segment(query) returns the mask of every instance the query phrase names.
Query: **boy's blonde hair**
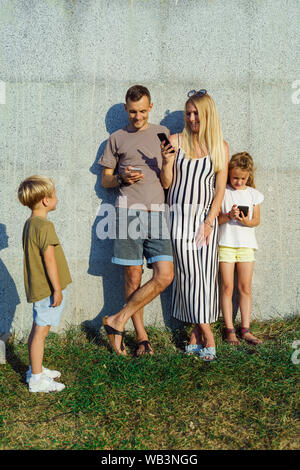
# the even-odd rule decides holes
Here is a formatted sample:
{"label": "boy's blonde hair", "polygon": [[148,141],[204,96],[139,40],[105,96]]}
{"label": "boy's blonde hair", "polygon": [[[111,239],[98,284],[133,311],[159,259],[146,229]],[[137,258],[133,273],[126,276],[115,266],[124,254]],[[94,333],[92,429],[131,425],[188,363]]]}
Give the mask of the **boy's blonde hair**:
{"label": "boy's blonde hair", "polygon": [[228,183],[230,183],[230,171],[235,168],[238,168],[249,173],[249,177],[247,181],[246,185],[250,187],[255,188],[254,177],[254,164],[253,159],[249,153],[247,152],[241,152],[233,155],[230,160],[228,170]]}
{"label": "boy's blonde hair", "polygon": [[223,169],[225,164],[225,151],[222,131],[216,106],[214,101],[208,93],[203,96],[198,96],[196,95],[189,98],[185,104],[184,114],[185,126],[182,134],[181,145],[188,158],[195,158],[195,150],[193,140],[193,134],[187,121],[186,116],[186,110],[188,103],[192,103],[197,108],[200,127],[198,138],[199,144],[201,148],[206,147],[210,155],[214,167],[214,171],[217,172]]}
{"label": "boy's blonde hair", "polygon": [[39,202],[45,197],[52,197],[55,189],[54,183],[52,179],[44,176],[37,175],[33,175],[25,179],[20,185],[18,189],[18,199],[23,205],[33,209],[35,205]]}

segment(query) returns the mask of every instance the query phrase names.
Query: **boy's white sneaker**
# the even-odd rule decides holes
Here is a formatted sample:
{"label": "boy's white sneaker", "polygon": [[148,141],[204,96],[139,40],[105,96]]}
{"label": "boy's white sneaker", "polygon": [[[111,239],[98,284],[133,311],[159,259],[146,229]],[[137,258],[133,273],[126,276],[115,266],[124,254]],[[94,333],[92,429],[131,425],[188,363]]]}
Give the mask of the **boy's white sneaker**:
{"label": "boy's white sneaker", "polygon": [[[42,369],[42,373],[43,373],[48,377],[52,379],[55,379],[61,377],[61,373],[59,371],[53,370],[48,369],[43,367]],[[27,382],[28,384],[32,374],[31,366],[26,373],[26,384]]]}
{"label": "boy's white sneaker", "polygon": [[34,392],[32,393],[39,392],[47,393],[52,392],[57,392],[62,391],[65,387],[65,385],[61,383],[55,381],[49,377],[42,373],[41,378],[39,381],[34,381],[33,379],[29,379],[29,392]]}

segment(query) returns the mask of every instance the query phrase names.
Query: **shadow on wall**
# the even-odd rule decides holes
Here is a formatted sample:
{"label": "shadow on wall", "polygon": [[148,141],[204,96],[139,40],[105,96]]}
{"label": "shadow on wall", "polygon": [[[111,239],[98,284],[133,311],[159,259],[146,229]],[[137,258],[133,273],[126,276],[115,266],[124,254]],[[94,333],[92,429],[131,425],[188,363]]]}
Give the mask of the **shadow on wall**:
{"label": "shadow on wall", "polygon": [[[120,266],[111,263],[111,259],[113,255],[113,240],[109,239],[100,240],[97,234],[97,226],[107,214],[97,215],[92,227],[91,240],[91,244],[88,274],[96,276],[102,277],[103,298],[104,303],[101,309],[93,320],[84,322],[84,326],[88,329],[93,329],[97,328],[102,324],[101,320],[104,316],[118,312],[122,307],[124,303],[124,293],[123,270]],[[104,151],[107,140],[101,143],[94,162],[90,169],[91,173],[97,177],[94,189],[96,194],[99,199],[99,210],[102,204],[109,204],[113,206],[118,193],[117,189],[106,189],[101,186],[102,166],[97,163]],[[124,108],[124,104],[120,103],[115,105],[110,108],[106,115],[105,122],[107,131],[110,135],[114,132],[124,127],[129,124],[127,113]]]}
{"label": "shadow on wall", "polygon": [[[0,259],[0,334],[4,334],[10,332],[16,309],[17,305],[20,304],[20,298],[19,298],[15,283],[13,279],[7,269],[1,258]],[[6,231],[6,226],[0,222],[0,251],[8,247],[8,238]]]}
{"label": "shadow on wall", "polygon": [[[84,322],[83,325],[87,330],[94,330],[101,326],[103,317],[117,312],[123,307],[125,299],[123,269],[122,267],[111,263],[111,259],[113,255],[113,240],[107,239],[101,241],[97,235],[97,226],[102,219],[107,217],[107,212],[101,215],[97,215],[92,227],[90,256],[88,274],[96,276],[102,277],[103,295],[104,302],[102,308],[93,320]],[[94,162],[90,169],[91,173],[97,176],[96,184],[94,188],[97,196],[102,204],[109,204],[114,205],[118,193],[118,189],[106,189],[101,186],[102,167],[97,163],[104,150],[108,140],[102,142],[99,148]],[[128,125],[129,123],[127,114],[123,102],[112,106],[107,113],[105,118],[106,130],[110,135],[114,132]],[[172,290],[170,286],[166,291],[161,294],[161,300],[163,316],[165,325],[171,328],[177,328],[180,323],[170,317],[171,305],[171,294]],[[183,125],[183,111],[178,111],[171,113],[167,110],[161,124],[170,129],[171,133],[181,132]]]}
{"label": "shadow on wall", "polygon": [[164,118],[161,120],[160,124],[167,127],[170,131],[171,135],[174,134],[181,133],[184,127],[184,115],[183,111],[178,111],[170,112],[170,110],[166,110]]}

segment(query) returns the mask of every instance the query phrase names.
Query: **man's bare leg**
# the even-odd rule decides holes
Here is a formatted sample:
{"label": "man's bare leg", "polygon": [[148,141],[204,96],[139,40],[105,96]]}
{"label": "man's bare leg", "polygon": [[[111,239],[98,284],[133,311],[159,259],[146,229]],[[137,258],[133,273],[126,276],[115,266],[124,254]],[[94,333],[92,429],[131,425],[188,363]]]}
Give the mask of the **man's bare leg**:
{"label": "man's bare leg", "polygon": [[[149,303],[170,285],[174,276],[173,263],[169,261],[160,261],[153,263],[153,275],[152,279],[138,289],[132,294],[127,303],[120,312],[107,318],[107,324],[119,331],[124,331],[126,322],[136,313]],[[121,341],[122,339],[120,335],[114,335],[115,342],[115,346],[119,353],[124,354],[121,350]]]}
{"label": "man's bare leg", "polygon": [[[125,284],[125,297],[127,303],[131,296],[136,290],[140,288],[141,281],[142,277],[142,266],[126,266],[124,274]],[[144,326],[143,317],[143,309],[139,309],[131,318],[136,332],[137,341],[138,343],[142,341],[148,341],[148,336]],[[137,350],[137,355],[143,354],[145,350],[145,346],[140,345]],[[151,346],[148,347],[152,350]]]}
{"label": "man's bare leg", "polygon": [[[142,309],[137,312],[131,317],[136,331],[137,339],[137,343],[140,343],[144,341],[149,341],[147,332],[146,331],[144,326],[143,313],[143,309]],[[138,344],[136,352],[136,355],[139,356],[145,354],[146,350],[146,346],[143,344]],[[150,351],[147,352],[152,355],[153,353],[153,349],[149,342],[148,347]]]}

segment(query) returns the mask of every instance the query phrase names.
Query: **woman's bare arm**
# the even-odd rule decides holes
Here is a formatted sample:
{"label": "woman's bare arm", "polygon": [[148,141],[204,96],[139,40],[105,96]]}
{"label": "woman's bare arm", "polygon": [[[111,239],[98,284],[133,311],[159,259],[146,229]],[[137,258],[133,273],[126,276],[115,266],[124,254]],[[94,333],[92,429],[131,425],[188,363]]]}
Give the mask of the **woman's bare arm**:
{"label": "woman's bare arm", "polygon": [[224,197],[227,180],[228,174],[229,150],[228,144],[224,140],[225,152],[225,163],[224,168],[217,173],[216,177],[215,196],[208,215],[206,220],[212,225],[215,219],[219,215],[221,208],[222,202]]}
{"label": "woman's bare arm", "polygon": [[168,189],[171,184],[173,179],[173,167],[175,156],[178,150],[178,135],[174,134],[169,137],[169,140],[172,146],[176,150],[172,154],[172,148],[167,148],[161,143],[161,150],[163,162],[162,164],[162,168],[160,173],[160,177],[161,183],[164,189]]}

